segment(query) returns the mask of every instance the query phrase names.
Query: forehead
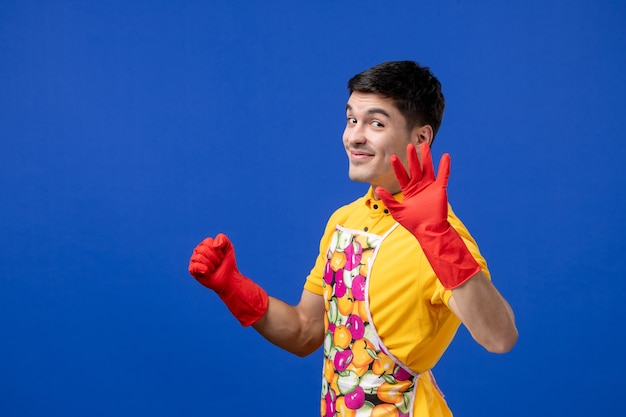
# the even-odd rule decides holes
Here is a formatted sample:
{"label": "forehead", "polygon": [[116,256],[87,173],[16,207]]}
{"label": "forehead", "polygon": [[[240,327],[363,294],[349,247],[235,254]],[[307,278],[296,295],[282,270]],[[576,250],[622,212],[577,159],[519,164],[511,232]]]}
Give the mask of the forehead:
{"label": "forehead", "polygon": [[355,91],[350,96],[346,105],[347,111],[356,114],[372,114],[377,113],[392,119],[395,118],[400,117],[404,119],[397,108],[393,99],[379,94],[371,93],[364,93]]}

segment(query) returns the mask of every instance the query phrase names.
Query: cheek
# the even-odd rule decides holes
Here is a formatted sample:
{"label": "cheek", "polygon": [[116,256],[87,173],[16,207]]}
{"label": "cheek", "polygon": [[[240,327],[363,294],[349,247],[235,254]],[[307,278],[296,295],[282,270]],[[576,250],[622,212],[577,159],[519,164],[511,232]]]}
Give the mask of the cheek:
{"label": "cheek", "polygon": [[[407,136],[406,140],[401,140],[396,143],[394,147],[394,151],[397,156],[405,163],[406,163],[407,159],[407,146],[411,143],[409,138]],[[419,152],[419,146],[416,145],[416,148]]]}
{"label": "cheek", "polygon": [[390,156],[394,155],[398,157],[400,159],[404,161],[405,160],[406,150],[401,146],[392,146],[394,147],[389,147],[385,149],[385,157],[388,161],[390,157]]}

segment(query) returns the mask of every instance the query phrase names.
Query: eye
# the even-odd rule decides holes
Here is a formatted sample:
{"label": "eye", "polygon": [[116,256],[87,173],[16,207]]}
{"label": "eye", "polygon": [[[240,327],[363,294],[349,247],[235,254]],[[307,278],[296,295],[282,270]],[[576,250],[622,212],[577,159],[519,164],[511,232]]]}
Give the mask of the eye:
{"label": "eye", "polygon": [[383,128],[384,126],[384,124],[377,120],[373,120],[371,123],[374,127]]}
{"label": "eye", "polygon": [[347,117],[347,124],[356,124],[357,122],[356,118],[352,117],[348,116],[350,117]]}

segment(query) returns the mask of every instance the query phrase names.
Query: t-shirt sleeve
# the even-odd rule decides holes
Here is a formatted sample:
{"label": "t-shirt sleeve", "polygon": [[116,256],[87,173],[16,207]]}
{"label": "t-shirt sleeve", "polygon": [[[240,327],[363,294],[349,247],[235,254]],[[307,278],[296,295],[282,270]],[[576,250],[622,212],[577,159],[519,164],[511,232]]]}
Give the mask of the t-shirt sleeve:
{"label": "t-shirt sleeve", "polygon": [[333,233],[339,223],[341,215],[340,214],[342,210],[340,209],[333,214],[328,221],[323,235],[320,241],[319,248],[319,252],[313,268],[307,277],[303,288],[315,294],[323,295],[323,291],[322,282],[325,268],[327,261],[327,253]]}
{"label": "t-shirt sleeve", "polygon": [[321,251],[317,258],[314,266],[310,273],[307,277],[303,288],[317,295],[323,295],[323,289],[322,285],[323,273],[326,261],[325,255],[324,257]]}

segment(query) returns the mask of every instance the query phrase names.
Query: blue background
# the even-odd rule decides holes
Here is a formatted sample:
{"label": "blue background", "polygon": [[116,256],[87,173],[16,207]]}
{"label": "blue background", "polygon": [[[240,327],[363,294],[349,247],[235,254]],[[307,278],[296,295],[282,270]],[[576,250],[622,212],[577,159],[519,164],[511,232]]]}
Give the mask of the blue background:
{"label": "blue background", "polygon": [[325,222],[334,209],[366,192],[366,185],[349,182],[342,142],[348,77],[385,60],[414,59],[430,67],[442,82],[448,108],[433,150],[436,160],[444,151],[452,154],[451,203],[478,241],[489,262],[494,281],[515,310],[521,339],[506,356],[487,353],[462,329],[434,371],[456,416],[616,415],[624,410],[624,263],[626,56],[626,4],[619,1],[577,1],[471,2],[466,0],[362,2],[160,1],[3,1],[0,5],[0,416],[177,416],[318,415],[322,352],[300,359],[271,345],[252,330],[241,328],[217,298],[187,275],[187,261],[195,245],[206,236],[225,231],[235,243],[240,268],[275,296],[296,304],[313,261]]}

